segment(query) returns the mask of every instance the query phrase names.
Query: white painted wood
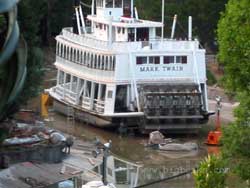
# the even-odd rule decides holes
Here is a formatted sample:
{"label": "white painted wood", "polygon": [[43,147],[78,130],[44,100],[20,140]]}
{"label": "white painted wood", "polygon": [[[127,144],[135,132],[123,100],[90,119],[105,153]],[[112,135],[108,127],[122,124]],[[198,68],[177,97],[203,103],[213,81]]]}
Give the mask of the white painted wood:
{"label": "white painted wood", "polygon": [[[172,29],[171,38],[164,38],[164,0],[162,0],[162,20],[157,22],[139,19],[138,12],[131,11],[131,17],[123,17],[124,0],[122,0],[122,8],[107,8],[105,5],[105,0],[102,1],[103,5],[96,8],[96,15],[94,12],[94,0],[92,0],[91,14],[86,17],[92,23],[90,28],[85,26],[81,8],[74,10],[76,11],[79,34],[74,34],[71,28],[64,28],[61,34],[56,37],[57,45],[56,53],[57,53],[55,65],[57,69],[65,72],[62,85],[59,84],[59,78],[62,73],[58,72],[56,89],[61,96],[70,100],[81,104],[80,97],[83,93],[83,102],[80,106],[91,110],[100,109],[104,106],[104,114],[112,117],[126,117],[133,114],[127,113],[114,113],[114,109],[116,92],[116,86],[121,84],[128,85],[127,96],[127,105],[130,110],[134,110],[137,106],[139,112],[133,112],[135,117],[143,115],[142,109],[140,109],[140,101],[138,87],[141,84],[148,85],[161,84],[206,84],[205,49],[200,49],[198,41],[192,39],[192,21],[189,16],[189,31],[188,40],[178,40],[174,39],[174,32],[176,25],[176,16],[175,16]],[[72,82],[73,76],[77,77],[77,93],[71,92],[65,89],[66,85],[66,73],[71,75],[70,89],[72,90]],[[137,33],[141,31],[139,28],[148,28],[149,32],[149,41],[137,41]],[[168,64],[164,64],[164,56],[174,56],[175,62]],[[135,34],[134,41],[128,41],[128,29],[133,29]],[[150,57],[160,57],[160,64],[149,64]],[[98,95],[98,99],[94,101],[94,87],[93,83],[99,84]],[[178,55],[187,57],[187,64],[176,62]],[[137,64],[137,57],[147,57],[147,64]],[[106,84],[105,103],[101,104],[102,88]],[[92,82],[91,87],[91,92],[88,94],[87,81]],[[156,29],[161,29],[161,35],[157,37]],[[132,10],[134,9],[134,2],[132,0],[130,5]],[[80,87],[80,79],[84,79],[84,84]],[[205,99],[207,104],[207,91],[205,86]],[[112,97],[107,97],[110,91],[112,92]],[[84,35],[80,32],[85,28]],[[82,22],[83,29],[80,27]],[[100,112],[96,111],[96,113],[103,114]]]}

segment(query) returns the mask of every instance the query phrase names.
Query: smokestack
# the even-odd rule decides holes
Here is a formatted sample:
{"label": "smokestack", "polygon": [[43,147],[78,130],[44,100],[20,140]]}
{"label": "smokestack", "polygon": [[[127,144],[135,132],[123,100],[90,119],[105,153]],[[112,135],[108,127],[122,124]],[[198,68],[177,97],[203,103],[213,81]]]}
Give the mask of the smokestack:
{"label": "smokestack", "polygon": [[172,26],[171,39],[175,38],[174,37],[175,31],[177,19],[177,15],[174,15],[173,24]]}
{"label": "smokestack", "polygon": [[77,16],[75,10],[75,8],[80,6],[80,0],[73,0],[73,12],[72,21],[73,29],[73,33],[78,34],[79,34],[77,22]]}
{"label": "smokestack", "polygon": [[192,39],[192,18],[193,17],[189,16],[189,20],[188,29],[188,40],[191,41]]}

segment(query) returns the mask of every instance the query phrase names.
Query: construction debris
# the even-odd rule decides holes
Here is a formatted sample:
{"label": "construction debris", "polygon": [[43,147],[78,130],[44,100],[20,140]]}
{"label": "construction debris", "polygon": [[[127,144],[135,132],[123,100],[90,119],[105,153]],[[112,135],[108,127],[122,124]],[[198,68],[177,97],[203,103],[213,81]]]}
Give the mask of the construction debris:
{"label": "construction debris", "polygon": [[158,131],[153,131],[155,132],[151,132],[149,138],[148,144],[151,145],[165,144],[168,143],[172,142],[172,139],[170,138],[166,139],[162,133]]}
{"label": "construction debris", "polygon": [[188,142],[183,144],[176,143],[172,143],[163,145],[159,144],[159,148],[160,150],[169,151],[187,151],[198,150],[198,145],[195,143]]}

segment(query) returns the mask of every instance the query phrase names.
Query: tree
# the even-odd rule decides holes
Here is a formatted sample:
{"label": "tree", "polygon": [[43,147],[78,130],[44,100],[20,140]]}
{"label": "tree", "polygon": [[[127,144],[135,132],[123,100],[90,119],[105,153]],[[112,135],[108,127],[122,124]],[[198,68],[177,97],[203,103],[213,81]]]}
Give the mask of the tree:
{"label": "tree", "polygon": [[[188,25],[188,16],[193,16],[193,29],[194,35],[200,39],[201,43],[210,48],[215,49],[215,43],[217,24],[220,16],[220,12],[223,11],[228,0],[216,0],[218,1],[212,0],[165,0],[165,26],[166,24],[165,30],[166,36],[170,36],[172,23],[174,14],[178,14],[178,22],[176,30],[176,38],[187,38],[188,28],[187,23]],[[147,0],[147,4],[145,1],[136,1],[137,6],[140,16],[141,17],[147,19],[152,19],[157,21],[161,21],[161,0]]]}
{"label": "tree", "polygon": [[225,79],[227,84],[227,88],[233,90],[237,90],[241,91],[244,90],[250,91],[249,83],[250,81],[250,66],[249,62],[250,56],[250,5],[248,0],[230,0],[227,5],[225,13],[223,13],[218,25],[219,58],[220,61],[224,66],[226,74],[225,75]]}
{"label": "tree", "polygon": [[249,0],[229,0],[229,1],[226,7],[226,11],[222,14],[218,26],[218,34],[219,52],[218,56],[220,61],[223,65],[225,70],[225,83],[226,88],[237,93],[240,105],[235,112],[235,115],[237,119],[234,123],[224,129],[223,144],[223,156],[228,162],[233,171],[237,174],[244,180],[250,180],[250,120],[250,86],[249,88],[250,79],[250,8]]}
{"label": "tree", "polygon": [[41,85],[43,80],[43,75],[44,71],[43,66],[44,61],[43,60],[43,53],[41,49],[42,41],[41,32],[40,28],[42,19],[46,14],[47,11],[46,0],[37,1],[31,0],[22,0],[19,4],[19,12],[18,19],[22,36],[23,36],[27,43],[28,47],[27,73],[27,76],[23,91],[19,97],[18,102],[22,104],[26,102],[31,98],[38,95],[41,89]]}

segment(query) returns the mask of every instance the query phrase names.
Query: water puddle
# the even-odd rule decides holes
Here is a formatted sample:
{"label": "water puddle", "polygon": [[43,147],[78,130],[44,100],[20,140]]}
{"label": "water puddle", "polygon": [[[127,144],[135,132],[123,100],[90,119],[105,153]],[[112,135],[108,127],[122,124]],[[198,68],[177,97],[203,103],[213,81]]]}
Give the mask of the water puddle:
{"label": "water puddle", "polygon": [[[114,131],[110,130],[105,130],[84,124],[84,123],[75,121],[73,122],[66,119],[68,118],[59,114],[55,113],[53,116],[54,121],[49,124],[53,127],[66,133],[71,134],[83,140],[90,141],[94,141],[96,137],[103,143],[112,140],[112,153],[116,156],[120,158],[143,166],[140,170],[139,177],[139,185],[147,183],[164,178],[182,173],[187,171],[195,167],[207,154],[207,148],[203,145],[203,140],[197,136],[191,135],[183,136],[175,136],[175,138],[182,142],[196,142],[199,146],[199,150],[190,152],[173,152],[159,151],[153,148],[145,147],[148,141],[148,137],[140,135],[132,136],[119,136],[119,134]],[[188,174],[167,182],[165,182],[162,184],[155,184],[146,187],[155,187],[184,188],[182,187],[190,188],[194,187],[194,182],[191,174]]]}

